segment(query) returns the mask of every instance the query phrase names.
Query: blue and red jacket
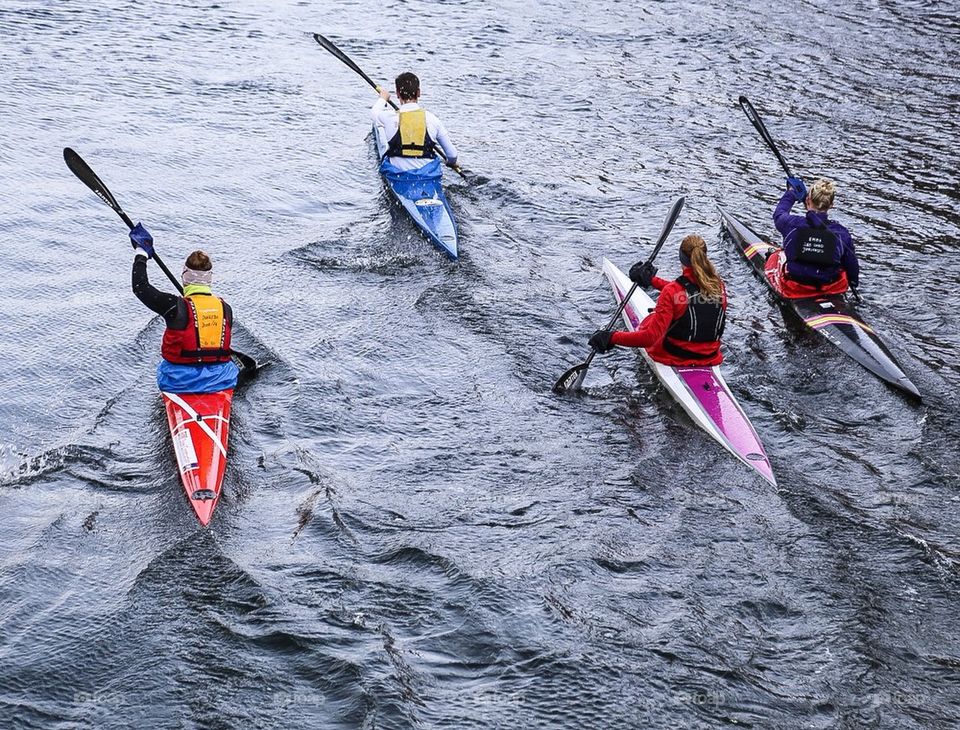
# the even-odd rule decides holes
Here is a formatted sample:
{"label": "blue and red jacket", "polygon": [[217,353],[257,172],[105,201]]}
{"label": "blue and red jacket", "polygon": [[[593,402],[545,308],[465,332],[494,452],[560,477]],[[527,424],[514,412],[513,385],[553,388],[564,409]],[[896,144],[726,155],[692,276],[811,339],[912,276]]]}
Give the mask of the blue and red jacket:
{"label": "blue and red jacket", "polygon": [[[829,220],[826,212],[808,211],[803,216],[791,215],[790,211],[796,201],[792,191],[788,190],[783,195],[774,211],[773,218],[776,227],[783,237],[783,248],[786,259],[786,273],[788,278],[799,283],[811,285],[825,285],[835,281],[840,277],[841,269],[846,271],[849,282],[855,287],[859,285],[859,265],[850,232],[842,224]],[[800,245],[798,234],[802,229],[827,228],[836,238],[837,245],[833,265],[819,265],[798,260]]]}
{"label": "blue and red jacket", "polygon": [[[685,284],[678,280],[670,281],[655,276],[651,283],[660,293],[654,310],[641,323],[636,331],[617,331],[612,334],[611,341],[614,345],[645,348],[648,354],[654,361],[671,366],[712,366],[722,364],[723,358],[720,349],[719,336],[708,341],[692,341],[670,337],[671,328],[686,316],[689,298]],[[697,280],[691,267],[684,266],[681,275],[696,287]],[[724,312],[727,306],[725,287],[722,296],[721,307]],[[700,355],[696,357],[683,356],[677,348]],[[718,329],[722,334],[721,320]]]}

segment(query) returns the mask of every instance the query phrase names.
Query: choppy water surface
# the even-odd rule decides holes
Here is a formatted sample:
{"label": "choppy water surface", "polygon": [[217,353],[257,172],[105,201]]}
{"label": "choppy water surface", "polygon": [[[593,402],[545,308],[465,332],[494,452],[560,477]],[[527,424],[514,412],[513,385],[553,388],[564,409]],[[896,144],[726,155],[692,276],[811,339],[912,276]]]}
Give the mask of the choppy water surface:
{"label": "choppy water surface", "polygon": [[[25,728],[150,727],[955,727],[960,720],[958,476],[960,322],[949,290],[957,284],[960,23],[948,3],[585,2],[77,3],[10,1],[0,8],[3,102],[0,106],[0,445],[0,726]],[[598,269],[602,255],[625,267],[646,254],[672,199],[682,193],[688,204],[660,266],[675,273],[673,247],[683,233],[702,232],[731,290],[725,374],[765,443],[781,486],[773,490],[693,426],[631,351],[598,359],[582,397],[561,399],[548,392],[559,372],[586,355],[585,338],[613,309]],[[169,263],[202,245],[216,258],[219,291],[235,305],[242,346],[273,363],[236,398],[225,494],[210,530],[200,529],[182,495],[153,375],[161,326],[130,294],[130,252],[123,224],[64,168],[61,148],[80,150],[134,218],[147,223]],[[752,97],[798,171],[836,177],[841,189],[837,214],[860,240],[866,315],[927,397],[918,407],[788,320],[720,234],[717,201],[767,232],[782,173],[734,102],[742,92]],[[424,79],[424,102],[445,120],[478,184],[451,180],[449,193],[462,229],[462,261],[449,263],[389,208],[367,138],[371,89],[310,39],[314,30],[332,37],[378,80],[412,68]]]}

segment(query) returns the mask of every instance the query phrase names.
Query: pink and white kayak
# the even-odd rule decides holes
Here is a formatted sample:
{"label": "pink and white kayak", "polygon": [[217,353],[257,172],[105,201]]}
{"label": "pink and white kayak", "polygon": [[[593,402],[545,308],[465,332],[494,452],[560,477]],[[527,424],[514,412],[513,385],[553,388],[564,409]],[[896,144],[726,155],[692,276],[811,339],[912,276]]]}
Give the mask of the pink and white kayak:
{"label": "pink and white kayak", "polygon": [[[732,454],[772,484],[777,485],[770,463],[760,439],[745,413],[729,389],[718,366],[673,367],[655,362],[644,349],[640,350],[659,380],[695,422]],[[638,286],[623,310],[623,319],[627,330],[634,332],[656,303]],[[608,260],[603,259],[603,270],[619,304],[633,285],[628,277]]]}
{"label": "pink and white kayak", "polygon": [[194,394],[162,392],[181,479],[188,498],[200,522],[205,526],[209,523],[219,499],[226,465],[230,412],[233,389],[210,393]]}

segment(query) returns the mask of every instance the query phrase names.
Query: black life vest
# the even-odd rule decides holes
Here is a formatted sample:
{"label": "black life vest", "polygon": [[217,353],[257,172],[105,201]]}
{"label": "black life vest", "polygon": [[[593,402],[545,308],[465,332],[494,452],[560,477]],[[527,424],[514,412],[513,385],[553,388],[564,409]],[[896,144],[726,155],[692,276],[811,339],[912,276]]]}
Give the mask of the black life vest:
{"label": "black life vest", "polygon": [[389,157],[424,158],[431,159],[435,157],[435,142],[430,137],[427,129],[426,112],[422,108],[398,112],[398,129],[394,136],[389,140],[385,155]]}
{"label": "black life vest", "polygon": [[[670,326],[663,341],[663,350],[677,357],[693,359],[708,360],[716,357],[720,347],[720,342],[725,326],[725,309],[722,298],[715,300],[704,298],[697,286],[683,275],[675,280],[682,285],[687,295],[687,307],[685,313]],[[705,343],[716,342],[716,348],[708,353],[694,352],[683,347],[680,341]]]}
{"label": "black life vest", "polygon": [[798,245],[796,261],[823,268],[836,267],[838,263],[838,241],[836,235],[825,226],[805,227],[797,229],[796,238]]}

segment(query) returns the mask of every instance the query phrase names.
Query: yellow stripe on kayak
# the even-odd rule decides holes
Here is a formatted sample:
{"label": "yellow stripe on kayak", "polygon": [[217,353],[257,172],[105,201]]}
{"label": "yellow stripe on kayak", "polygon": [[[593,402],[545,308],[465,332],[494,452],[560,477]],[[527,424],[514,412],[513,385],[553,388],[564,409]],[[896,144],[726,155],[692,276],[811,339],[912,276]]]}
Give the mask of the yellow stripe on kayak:
{"label": "yellow stripe on kayak", "polygon": [[744,250],[745,256],[748,258],[752,258],[756,253],[766,251],[764,250],[776,248],[770,244],[762,241],[751,245]]}
{"label": "yellow stripe on kayak", "polygon": [[851,316],[842,314],[823,314],[813,316],[805,319],[806,324],[815,329],[819,329],[827,326],[844,324],[856,326],[869,332],[875,334],[873,330],[867,325],[861,321]]}

